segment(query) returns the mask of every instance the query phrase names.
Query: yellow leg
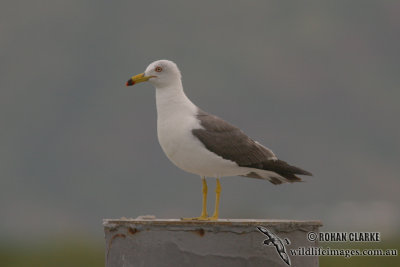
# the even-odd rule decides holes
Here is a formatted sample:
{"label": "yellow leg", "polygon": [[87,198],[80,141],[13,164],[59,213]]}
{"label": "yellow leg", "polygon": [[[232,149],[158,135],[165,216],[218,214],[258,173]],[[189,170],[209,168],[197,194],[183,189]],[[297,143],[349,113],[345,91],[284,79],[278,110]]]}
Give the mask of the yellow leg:
{"label": "yellow leg", "polygon": [[216,193],[215,208],[214,213],[212,217],[209,218],[212,220],[217,220],[219,216],[219,205],[220,199],[221,187],[220,182],[218,177],[216,180]]}
{"label": "yellow leg", "polygon": [[205,177],[202,177],[202,182],[203,186],[202,191],[203,196],[202,201],[202,212],[200,218],[207,218],[208,214],[207,213],[207,195],[208,189]]}
{"label": "yellow leg", "polygon": [[207,195],[208,189],[205,177],[202,177],[202,197],[203,195],[202,204],[202,212],[200,216],[199,217],[189,218],[182,218],[182,220],[209,220],[209,218],[207,212]]}

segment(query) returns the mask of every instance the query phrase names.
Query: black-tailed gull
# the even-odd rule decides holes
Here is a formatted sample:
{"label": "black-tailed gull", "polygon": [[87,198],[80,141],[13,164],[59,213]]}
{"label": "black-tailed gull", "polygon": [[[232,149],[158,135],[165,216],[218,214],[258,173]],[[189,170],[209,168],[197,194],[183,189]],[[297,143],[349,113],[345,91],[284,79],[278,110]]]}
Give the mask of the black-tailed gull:
{"label": "black-tailed gull", "polygon": [[[274,184],[279,184],[287,182],[298,182],[302,180],[295,175],[312,175],[311,173],[297,167],[289,165],[285,161],[279,160],[271,150],[250,138],[238,128],[223,120],[200,109],[185,95],[182,84],[180,71],[174,62],[167,60],[159,60],[150,64],[144,73],[134,76],[127,81],[126,85],[131,86],[137,83],[148,81],[156,88],[157,128],[159,142],[167,157],[178,167],[188,172],[202,176],[203,192],[202,212],[200,217],[190,219],[205,220],[217,220],[219,215],[219,202],[221,189],[219,178],[226,176],[242,176],[267,180]],[[215,210],[213,216],[208,217],[207,210],[207,188],[206,177],[217,178]]]}

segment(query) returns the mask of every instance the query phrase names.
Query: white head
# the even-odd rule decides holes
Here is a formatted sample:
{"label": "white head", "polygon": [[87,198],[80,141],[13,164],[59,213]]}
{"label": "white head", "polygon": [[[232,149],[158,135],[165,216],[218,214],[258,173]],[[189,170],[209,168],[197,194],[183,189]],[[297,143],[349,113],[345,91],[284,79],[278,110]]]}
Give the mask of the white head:
{"label": "white head", "polygon": [[148,81],[157,88],[167,87],[181,81],[181,75],[180,71],[175,63],[171,61],[167,60],[158,60],[153,62],[146,68],[145,72],[134,76],[129,80],[127,81],[126,85],[131,86],[137,83]]}

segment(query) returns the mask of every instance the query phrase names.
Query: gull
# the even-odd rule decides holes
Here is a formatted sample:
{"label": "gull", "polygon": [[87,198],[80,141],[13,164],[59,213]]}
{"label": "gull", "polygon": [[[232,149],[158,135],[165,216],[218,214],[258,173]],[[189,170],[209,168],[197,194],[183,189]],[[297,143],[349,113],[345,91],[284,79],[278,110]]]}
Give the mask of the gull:
{"label": "gull", "polygon": [[263,244],[267,245],[271,245],[275,246],[277,252],[281,259],[290,266],[291,265],[291,261],[284,244],[285,244],[286,241],[286,244],[290,245],[290,240],[286,238],[285,237],[285,242],[280,238],[272,232],[266,228],[257,225],[257,229],[262,233],[267,236],[269,237],[265,241],[264,239]]}
{"label": "gull", "polygon": [[[218,117],[201,110],[187,97],[183,89],[180,70],[174,62],[167,60],[158,60],[149,64],[144,73],[133,76],[126,82],[126,86],[131,86],[143,82],[148,82],[154,86],[156,90],[157,124],[157,131],[158,139],[162,149],[169,160],[182,170],[201,176],[202,182],[202,211],[200,217],[190,218],[185,218],[191,220],[218,220],[221,187],[219,178],[227,176],[241,176],[259,179],[267,180],[274,184],[298,182],[303,181],[296,175],[312,175],[311,173],[282,161],[269,149],[246,135],[243,131]],[[216,192],[215,209],[213,215],[209,217],[207,211],[207,188],[206,177],[216,178]]]}

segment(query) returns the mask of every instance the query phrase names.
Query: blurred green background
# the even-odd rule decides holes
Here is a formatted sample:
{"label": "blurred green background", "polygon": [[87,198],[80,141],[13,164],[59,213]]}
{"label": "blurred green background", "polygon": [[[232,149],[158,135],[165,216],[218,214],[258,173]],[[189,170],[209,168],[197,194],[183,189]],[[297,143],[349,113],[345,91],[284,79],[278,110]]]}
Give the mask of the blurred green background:
{"label": "blurred green background", "polygon": [[[400,3],[396,1],[238,1],[229,3],[217,1],[127,1],[3,0],[0,5],[0,171],[0,262],[5,266],[103,266],[103,244],[102,219],[154,214],[159,218],[195,217],[200,211],[200,179],[173,166],[163,154],[157,142],[154,90],[148,83],[126,89],[124,85],[129,77],[143,71],[150,62],[164,58],[175,61],[181,69],[184,87],[188,96],[203,109],[219,116],[243,129],[250,136],[272,149],[280,158],[315,173],[306,183],[275,186],[263,181],[233,177],[222,179],[221,218],[320,219],[324,224],[323,231],[380,231],[385,239],[379,245],[399,248],[400,224],[399,195],[400,130],[399,117]],[[343,259],[322,257],[321,266],[355,265],[364,266],[392,266],[398,258],[366,257]]]}
{"label": "blurred green background", "polygon": [[[28,244],[4,243],[0,244],[0,258],[1,266],[13,267],[30,266],[51,267],[55,266],[66,267],[104,266],[104,248],[101,243],[90,241],[81,237],[70,238],[47,240],[44,242],[40,241],[39,244]],[[327,267],[346,266],[363,267],[392,266],[398,266],[400,263],[400,256],[355,256],[348,258],[340,256],[320,256],[320,267]],[[398,249],[400,246],[400,240],[393,240],[375,244],[373,243],[327,243],[321,244],[321,247],[335,249],[357,249],[361,250],[366,249]]]}

